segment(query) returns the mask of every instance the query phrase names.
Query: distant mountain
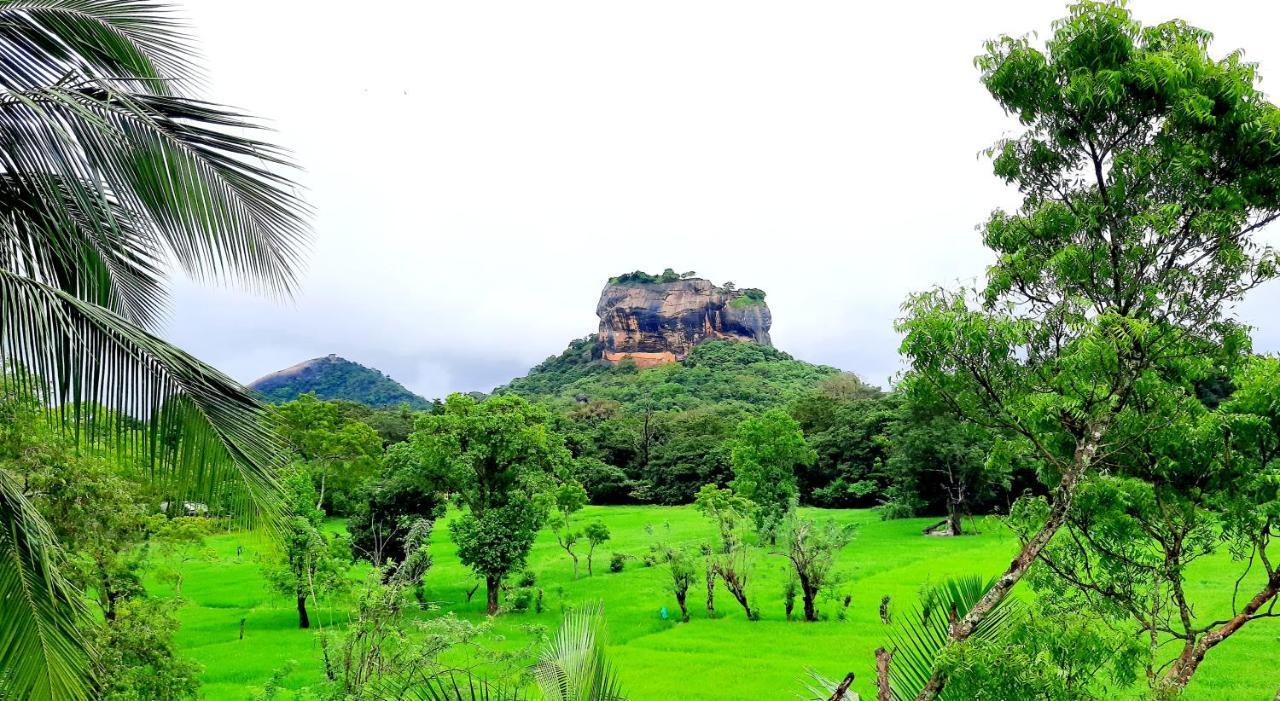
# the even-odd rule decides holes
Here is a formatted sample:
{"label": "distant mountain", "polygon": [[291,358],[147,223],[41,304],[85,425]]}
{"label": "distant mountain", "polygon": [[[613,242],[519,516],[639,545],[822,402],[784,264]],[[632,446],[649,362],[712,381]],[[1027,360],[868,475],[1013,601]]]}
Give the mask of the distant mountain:
{"label": "distant mountain", "polygon": [[303,394],[313,392],[321,399],[339,399],[352,401],[375,407],[397,406],[404,403],[417,410],[431,406],[429,402],[379,371],[334,355],[306,361],[263,377],[247,385],[270,403],[282,403],[290,401]]}

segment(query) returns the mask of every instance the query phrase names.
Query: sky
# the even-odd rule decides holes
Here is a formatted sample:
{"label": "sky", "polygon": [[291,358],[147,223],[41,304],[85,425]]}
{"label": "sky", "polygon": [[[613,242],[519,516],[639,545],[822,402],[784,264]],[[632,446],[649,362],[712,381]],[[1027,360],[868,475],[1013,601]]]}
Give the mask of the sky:
{"label": "sky", "polygon": [[[798,358],[839,367],[885,387],[900,369],[893,323],[910,292],[976,280],[990,261],[975,228],[996,207],[1016,206],[1017,194],[996,180],[980,150],[1017,128],[981,88],[972,60],[985,40],[1003,34],[1046,33],[1066,7],[1060,1],[903,2],[708,0],[389,1],[362,7],[307,0],[185,0],[209,77],[206,97],[264,117],[305,170],[298,178],[315,212],[313,242],[297,295],[285,301],[178,280],[166,337],[243,382],[310,358],[332,353],[380,369],[425,397],[494,388],[596,329],[595,305],[606,278],[624,271],[670,269],[766,290],[774,319],[773,344]],[[1133,0],[1130,7],[1146,23],[1179,17],[1215,32],[1217,54],[1243,47],[1247,57],[1280,82],[1280,3],[1242,0]],[[1258,350],[1280,350],[1280,283],[1254,292],[1239,314],[1254,326]]]}

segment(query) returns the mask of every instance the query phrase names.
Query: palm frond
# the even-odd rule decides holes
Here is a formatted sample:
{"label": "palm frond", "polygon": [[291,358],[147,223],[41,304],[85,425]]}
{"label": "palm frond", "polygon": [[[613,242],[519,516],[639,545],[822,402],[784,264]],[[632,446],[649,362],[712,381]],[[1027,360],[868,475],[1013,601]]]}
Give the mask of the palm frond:
{"label": "palm frond", "polygon": [[198,82],[199,73],[191,60],[192,43],[183,23],[169,3],[152,0],[0,0],[0,88],[19,90],[53,84],[70,73],[116,80],[131,88],[162,94],[170,91],[171,85]]}
{"label": "palm frond", "polygon": [[[896,701],[911,701],[928,682],[941,652],[949,641],[952,621],[964,617],[991,587],[995,581],[971,575],[949,579],[925,590],[912,610],[889,627],[888,634],[893,655],[889,673],[890,686]],[[970,639],[979,639],[997,636],[1005,631],[1018,604],[1005,598],[985,619]],[[947,699],[945,690],[940,698]]]}
{"label": "palm frond", "polygon": [[158,250],[151,236],[133,227],[129,219],[107,202],[87,202],[92,209],[84,211],[69,187],[51,178],[44,192],[61,191],[63,195],[56,206],[45,206],[41,195],[0,173],[0,210],[9,216],[0,217],[0,267],[67,292],[83,300],[102,306],[143,327],[154,328],[163,319],[167,305],[166,275],[163,269],[162,251]]}
{"label": "palm frond", "polygon": [[375,698],[387,701],[520,701],[526,698],[515,688],[496,685],[486,679],[465,671],[452,671],[431,675],[416,683],[407,686],[399,685],[388,693],[377,690],[373,691]]}
{"label": "palm frond", "polygon": [[264,408],[233,380],[112,312],[63,291],[0,269],[0,355],[28,371],[1,375],[0,383],[22,383],[16,390],[43,399],[84,442],[104,444],[147,458],[156,480],[173,495],[208,500],[237,500],[242,512],[253,508],[272,515],[278,507],[275,473],[282,451],[265,421]]}
{"label": "palm frond", "polygon": [[58,570],[63,557],[49,526],[23,494],[21,483],[4,469],[0,469],[0,622],[0,699],[87,699],[90,695],[90,663],[77,623],[86,610],[81,596]]}
{"label": "palm frond", "polygon": [[604,652],[603,609],[599,604],[590,604],[567,611],[561,626],[531,670],[545,701],[624,701],[616,673]]}
{"label": "palm frond", "polygon": [[178,97],[123,93],[100,82],[81,81],[0,94],[0,167],[19,186],[38,195],[45,208],[66,210],[57,218],[70,221],[83,211],[102,214],[93,236],[123,238],[115,229],[126,226],[149,237],[138,250],[139,256],[172,255],[186,273],[199,280],[228,280],[282,296],[294,288],[303,250],[309,239],[309,210],[283,172],[293,167],[286,153],[268,142],[242,135],[261,128],[249,118],[207,102]]}

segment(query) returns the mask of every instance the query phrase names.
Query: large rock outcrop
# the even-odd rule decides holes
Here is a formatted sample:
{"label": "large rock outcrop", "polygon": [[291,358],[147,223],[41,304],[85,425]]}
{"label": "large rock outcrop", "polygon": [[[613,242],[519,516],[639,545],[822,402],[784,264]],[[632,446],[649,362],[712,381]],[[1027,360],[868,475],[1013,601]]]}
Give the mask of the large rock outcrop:
{"label": "large rock outcrop", "polygon": [[771,315],[762,291],[751,289],[738,290],[718,287],[706,279],[688,278],[665,282],[612,282],[604,288],[596,310],[600,321],[598,336],[600,353],[605,360],[616,363],[629,358],[642,368],[682,360],[696,344],[711,339],[724,339],[750,342],[772,346],[769,334]]}

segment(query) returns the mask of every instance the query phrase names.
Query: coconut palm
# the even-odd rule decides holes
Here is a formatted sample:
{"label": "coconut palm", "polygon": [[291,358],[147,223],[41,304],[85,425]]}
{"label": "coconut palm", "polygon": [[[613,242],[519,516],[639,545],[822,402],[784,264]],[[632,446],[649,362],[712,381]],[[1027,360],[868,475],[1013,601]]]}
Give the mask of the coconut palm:
{"label": "coconut palm", "polygon": [[[167,3],[157,0],[0,0],[0,379],[3,391],[33,393],[68,432],[81,442],[107,444],[145,460],[149,474],[174,495],[239,495],[246,510],[273,508],[275,442],[261,421],[262,407],[235,382],[154,335],[166,309],[167,276],[174,267],[196,280],[229,282],[274,295],[289,295],[308,236],[306,207],[294,192],[287,155],[258,136],[261,127],[249,117],[189,96],[200,81],[185,28]],[[80,596],[59,572],[59,549],[47,526],[22,494],[19,478],[0,472],[0,698],[83,699],[92,693],[92,664],[83,639]]]}

